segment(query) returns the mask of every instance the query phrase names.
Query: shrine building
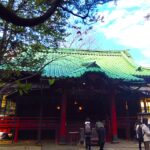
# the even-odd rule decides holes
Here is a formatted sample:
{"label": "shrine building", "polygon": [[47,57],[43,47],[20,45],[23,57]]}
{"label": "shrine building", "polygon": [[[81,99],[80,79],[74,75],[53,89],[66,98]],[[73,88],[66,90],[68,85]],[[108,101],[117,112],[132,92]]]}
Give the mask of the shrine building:
{"label": "shrine building", "polygon": [[[84,122],[87,117],[89,117],[92,123],[93,129],[97,120],[105,120],[107,133],[107,140],[110,141],[117,142],[118,138],[127,139],[132,139],[134,136],[134,125],[137,119],[138,118],[144,116],[149,117],[150,109],[150,69],[137,65],[127,50],[121,51],[97,51],[60,49],[56,51],[51,50],[45,59],[45,65],[37,75],[26,79],[24,83],[31,83],[33,88],[27,93],[21,94],[17,91],[9,95],[4,95],[0,102],[1,109],[0,124],[0,131],[14,130],[14,141],[16,142],[20,140],[53,140],[57,143],[66,142],[70,140],[71,134],[75,133],[78,139],[80,138],[80,129],[84,127]],[[33,72],[23,68],[21,71],[24,77],[32,74]]]}

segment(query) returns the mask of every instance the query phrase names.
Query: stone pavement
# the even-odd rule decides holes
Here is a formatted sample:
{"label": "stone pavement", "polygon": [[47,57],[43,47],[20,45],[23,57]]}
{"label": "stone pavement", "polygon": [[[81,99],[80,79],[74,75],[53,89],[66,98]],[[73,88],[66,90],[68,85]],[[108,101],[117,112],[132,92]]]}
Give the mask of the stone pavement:
{"label": "stone pavement", "polygon": [[[138,150],[138,145],[137,141],[119,141],[119,143],[111,144],[113,143],[106,143],[105,146],[104,150]],[[49,149],[56,150],[85,150],[85,149],[84,145],[75,145],[77,146],[73,145],[75,146],[71,145],[57,145],[45,143],[45,144],[42,145],[42,149],[40,150],[51,150]],[[91,150],[99,150],[99,147],[97,146],[93,146],[92,145]],[[143,147],[142,149],[144,150],[144,145],[141,146]]]}
{"label": "stone pavement", "polygon": [[[5,144],[5,145],[0,144],[0,150],[85,150],[85,149],[84,145],[57,145],[51,142],[43,142],[42,147],[41,145],[37,145],[34,143],[32,143],[28,144],[30,143],[13,144],[7,144],[9,145]],[[104,150],[138,150],[138,145],[137,141],[126,141],[120,140],[119,143],[114,144],[110,143],[106,143],[105,146]],[[93,146],[92,145],[91,150],[99,150],[98,146]],[[144,148],[141,149],[144,150]]]}

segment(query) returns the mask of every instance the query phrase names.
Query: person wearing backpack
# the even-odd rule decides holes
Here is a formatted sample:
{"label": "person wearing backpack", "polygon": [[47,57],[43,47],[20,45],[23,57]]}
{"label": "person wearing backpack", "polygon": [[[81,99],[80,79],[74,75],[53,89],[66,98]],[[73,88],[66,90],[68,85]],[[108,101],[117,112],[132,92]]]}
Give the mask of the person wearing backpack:
{"label": "person wearing backpack", "polygon": [[150,150],[150,145],[149,147],[150,141],[150,130],[148,126],[148,119],[147,118],[143,118],[143,122],[142,131],[144,135],[143,137],[145,150]]}
{"label": "person wearing backpack", "polygon": [[142,123],[139,119],[138,122],[137,122],[135,127],[136,135],[136,139],[138,140],[139,150],[142,150],[142,147],[141,147],[143,140],[144,135],[142,129],[143,124]]}
{"label": "person wearing backpack", "polygon": [[103,150],[105,143],[106,135],[105,126],[104,128],[104,123],[98,120],[95,125],[96,130],[98,135],[98,144],[100,148],[100,150]]}
{"label": "person wearing backpack", "polygon": [[85,135],[85,144],[86,150],[91,150],[91,123],[89,118],[88,117],[85,121],[84,125],[85,125],[84,131]]}

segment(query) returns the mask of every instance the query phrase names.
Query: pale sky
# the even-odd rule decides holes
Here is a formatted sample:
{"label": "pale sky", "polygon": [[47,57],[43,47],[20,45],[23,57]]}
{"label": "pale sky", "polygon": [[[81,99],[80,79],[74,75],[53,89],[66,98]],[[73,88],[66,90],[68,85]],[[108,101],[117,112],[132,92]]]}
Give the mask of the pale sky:
{"label": "pale sky", "polygon": [[145,17],[149,14],[150,14],[150,0],[118,0],[117,5],[115,5],[113,1],[104,5],[100,6],[99,10],[100,10],[99,14],[104,17],[104,22],[98,22],[98,23],[94,25],[94,36],[97,42],[97,48],[99,49],[120,50],[125,49],[129,49],[129,52],[138,64],[144,66],[149,66],[150,68],[150,16],[148,21]]}

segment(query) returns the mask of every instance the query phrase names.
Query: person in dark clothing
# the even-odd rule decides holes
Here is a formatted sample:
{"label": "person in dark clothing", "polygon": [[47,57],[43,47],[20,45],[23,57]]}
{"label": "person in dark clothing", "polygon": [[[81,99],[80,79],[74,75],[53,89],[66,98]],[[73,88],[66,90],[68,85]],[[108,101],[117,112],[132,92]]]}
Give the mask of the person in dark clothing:
{"label": "person in dark clothing", "polygon": [[100,150],[103,150],[105,144],[106,134],[106,130],[103,123],[101,121],[97,121],[96,124],[96,129],[98,136],[98,143],[100,147]]}
{"label": "person in dark clothing", "polygon": [[141,120],[138,120],[135,126],[136,136],[136,137],[138,141],[139,150],[142,150],[142,145],[141,147],[143,140],[144,139],[140,138],[141,136],[139,134],[139,129],[140,127],[142,131],[142,124]]}
{"label": "person in dark clothing", "polygon": [[86,150],[91,150],[91,125],[90,120],[91,119],[87,118],[84,124],[85,126],[84,131],[85,129],[85,144]]}

